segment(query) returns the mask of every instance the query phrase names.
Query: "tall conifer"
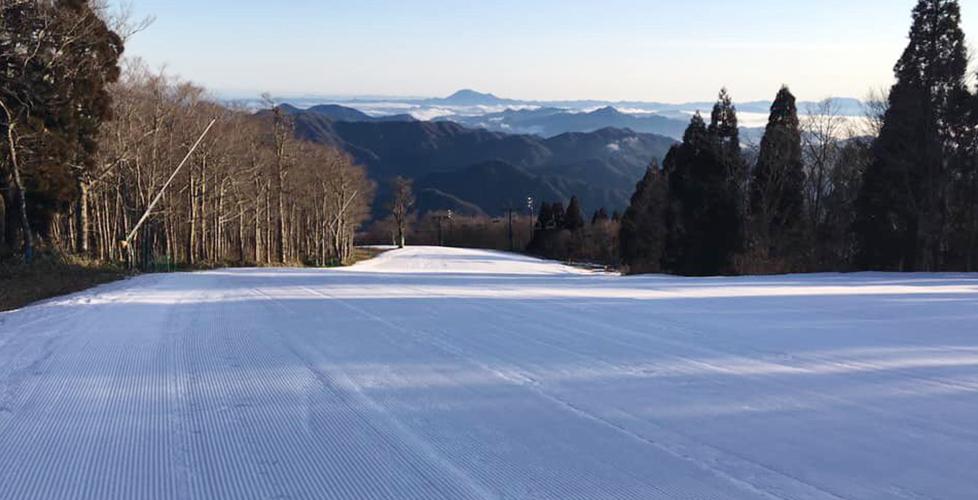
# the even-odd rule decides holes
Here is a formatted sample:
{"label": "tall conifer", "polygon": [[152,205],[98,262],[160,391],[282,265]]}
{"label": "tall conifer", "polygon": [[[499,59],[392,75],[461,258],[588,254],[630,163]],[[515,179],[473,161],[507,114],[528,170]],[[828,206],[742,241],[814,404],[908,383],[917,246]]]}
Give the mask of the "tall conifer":
{"label": "tall conifer", "polygon": [[947,202],[957,182],[953,162],[956,151],[960,151],[964,114],[962,110],[968,94],[965,82],[968,60],[964,34],[960,27],[960,8],[957,0],[920,0],[914,10],[909,43],[894,69],[897,81],[892,88],[880,135],[874,146],[874,159],[866,173],[858,201],[858,225],[860,237],[859,263],[862,268],[913,270],[936,270],[942,267],[949,231]]}
{"label": "tall conifer", "polygon": [[795,96],[784,85],[776,95],[758,154],[758,159],[751,176],[751,236],[756,256],[764,261],[776,263],[778,267],[791,266],[801,260],[804,249],[803,227],[805,174],[802,156],[801,136]]}

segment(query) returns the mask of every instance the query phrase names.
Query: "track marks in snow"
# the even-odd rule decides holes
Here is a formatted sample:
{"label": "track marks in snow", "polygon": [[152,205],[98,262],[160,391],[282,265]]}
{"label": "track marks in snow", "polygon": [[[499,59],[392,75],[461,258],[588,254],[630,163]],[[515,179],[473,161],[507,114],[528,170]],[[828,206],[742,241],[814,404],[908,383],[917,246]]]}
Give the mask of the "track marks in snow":
{"label": "track marks in snow", "polygon": [[861,275],[700,280],[656,277],[623,279],[574,270],[552,263],[470,250],[411,249],[387,254],[381,262],[345,270],[237,270],[145,277],[0,316],[0,499],[247,499],[251,498],[402,499],[771,499],[776,500],[973,499],[978,437],[971,422],[978,418],[978,343],[970,310],[978,301],[978,277]]}

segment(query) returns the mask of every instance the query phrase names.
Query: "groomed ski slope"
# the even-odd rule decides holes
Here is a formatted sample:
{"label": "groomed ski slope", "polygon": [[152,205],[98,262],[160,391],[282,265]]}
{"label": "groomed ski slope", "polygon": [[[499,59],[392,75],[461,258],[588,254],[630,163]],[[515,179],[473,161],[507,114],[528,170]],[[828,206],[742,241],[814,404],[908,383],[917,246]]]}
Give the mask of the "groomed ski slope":
{"label": "groomed ski slope", "polygon": [[622,278],[502,253],[411,247],[344,270],[255,269],[144,276],[0,316],[0,499],[419,499],[638,499],[978,499],[978,275],[828,275],[730,279]]}

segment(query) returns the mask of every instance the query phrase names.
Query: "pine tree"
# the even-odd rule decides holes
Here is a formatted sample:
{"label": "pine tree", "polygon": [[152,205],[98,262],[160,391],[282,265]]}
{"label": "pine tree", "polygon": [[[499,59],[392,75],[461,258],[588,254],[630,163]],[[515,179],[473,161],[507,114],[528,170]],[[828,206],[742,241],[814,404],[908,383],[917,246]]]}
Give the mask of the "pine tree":
{"label": "pine tree", "polygon": [[581,210],[578,198],[576,196],[571,198],[570,202],[564,215],[563,224],[563,228],[573,232],[581,230],[585,227],[585,222]]}
{"label": "pine tree", "polygon": [[858,225],[860,236],[859,265],[865,269],[937,270],[942,267],[949,229],[947,201],[955,189],[954,152],[961,151],[963,107],[968,94],[965,82],[967,67],[967,49],[960,25],[960,8],[957,0],[920,0],[914,10],[909,44],[894,69],[897,81],[891,89],[880,135],[874,146],[874,160],[866,172],[858,202]]}
{"label": "pine tree", "polygon": [[667,202],[667,184],[664,172],[654,163],[648,167],[644,177],[637,185],[627,210],[621,218],[621,227],[619,232],[621,261],[631,274],[660,272],[662,268],[662,254],[666,238],[665,213]]}
{"label": "pine tree", "polygon": [[601,223],[609,221],[609,217],[605,208],[601,206],[601,208],[594,212],[591,222],[592,225],[597,225]]}
{"label": "pine tree", "polygon": [[768,124],[761,142],[757,163],[752,173],[751,186],[751,228],[755,257],[774,267],[773,270],[796,267],[805,253],[804,238],[804,188],[805,176],[802,155],[801,136],[795,98],[786,86],[780,89],[772,106]]}
{"label": "pine tree", "polygon": [[714,148],[712,168],[703,174],[701,181],[708,193],[706,197],[710,203],[707,232],[711,241],[712,251],[708,262],[713,262],[713,268],[705,270],[711,273],[728,273],[733,271],[733,258],[743,250],[744,226],[743,193],[746,171],[739,134],[737,111],[728,92],[724,87],[720,93],[711,115],[711,122],[708,132]]}
{"label": "pine tree", "polygon": [[537,230],[546,230],[552,226],[554,221],[552,206],[550,203],[542,202],[538,213],[537,224]]}
{"label": "pine tree", "polygon": [[740,249],[741,220],[740,213],[741,198],[737,178],[741,169],[740,150],[735,110],[727,92],[723,91],[711,117],[711,123],[708,128],[700,115],[695,115],[685,133],[683,143],[670,151],[664,164],[668,177],[668,206],[665,217],[668,233],[664,262],[666,270],[685,275],[713,275],[730,273],[733,269],[733,258]]}
{"label": "pine tree", "polygon": [[717,156],[730,182],[735,183],[739,190],[744,172],[744,167],[740,141],[738,120],[735,107],[726,88],[721,91],[711,114],[711,123],[708,130],[710,136],[713,140]]}
{"label": "pine tree", "polygon": [[552,206],[552,220],[555,228],[560,229],[564,228],[565,222],[565,217],[566,213],[562,202],[555,202]]}

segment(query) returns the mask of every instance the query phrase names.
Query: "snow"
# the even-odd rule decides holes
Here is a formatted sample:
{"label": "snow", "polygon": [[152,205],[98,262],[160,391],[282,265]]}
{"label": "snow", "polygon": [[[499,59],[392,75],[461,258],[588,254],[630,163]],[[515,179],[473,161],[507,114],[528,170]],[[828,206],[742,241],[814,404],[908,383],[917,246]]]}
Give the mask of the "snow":
{"label": "snow", "polygon": [[497,252],[409,247],[344,270],[240,269],[140,277],[0,315],[0,499],[739,499],[975,499],[978,495],[978,274],[871,274],[728,278],[620,277]]}

